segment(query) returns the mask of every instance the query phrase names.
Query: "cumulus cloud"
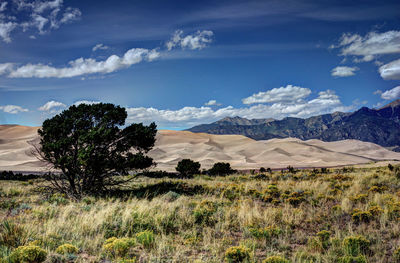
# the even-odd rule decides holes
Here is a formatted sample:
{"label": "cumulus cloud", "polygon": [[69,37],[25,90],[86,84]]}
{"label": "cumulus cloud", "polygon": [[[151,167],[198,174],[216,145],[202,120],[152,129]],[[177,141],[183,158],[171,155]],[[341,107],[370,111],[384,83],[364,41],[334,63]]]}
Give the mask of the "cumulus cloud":
{"label": "cumulus cloud", "polygon": [[[10,78],[68,78],[92,74],[107,74],[133,65],[145,61],[150,62],[161,57],[160,48],[151,49],[139,48],[132,48],[121,56],[115,55],[115,54],[102,61],[98,61],[92,58],[79,58],[69,62],[67,66],[57,67],[47,64],[33,64],[29,63],[21,66],[14,63],[6,63],[0,64],[0,76],[5,75]],[[180,40],[174,44],[192,49],[200,49],[205,47],[206,40],[202,40],[207,35],[212,34],[212,32],[204,30],[206,31],[199,31],[193,35],[189,35],[184,37],[180,34]],[[109,48],[102,44],[97,44],[92,50],[104,49]],[[205,32],[211,32],[211,33],[203,33]]]}
{"label": "cumulus cloud", "polygon": [[398,86],[390,90],[386,91],[381,94],[381,98],[387,100],[392,100],[399,99],[400,97],[400,86]]}
{"label": "cumulus cloud", "polygon": [[213,32],[208,30],[198,31],[193,34],[191,34],[184,36],[182,30],[176,30],[171,39],[166,43],[167,50],[171,50],[175,47],[180,47],[184,49],[187,48],[192,50],[205,48],[206,46],[212,42]]}
{"label": "cumulus cloud", "polygon": [[383,65],[379,68],[379,72],[382,78],[386,80],[400,80],[400,59],[395,60],[387,64]]}
{"label": "cumulus cloud", "polygon": [[364,36],[357,34],[346,33],[342,35],[341,39],[337,45],[332,45],[331,48],[340,48],[340,56],[356,56],[355,62],[363,62],[372,61],[375,57],[380,55],[400,53],[400,31],[391,30],[393,31],[382,32],[384,33],[370,32]]}
{"label": "cumulus cloud", "polygon": [[109,47],[101,43],[96,45],[92,48],[93,53],[94,52],[98,50],[104,50],[109,49]]}
{"label": "cumulus cloud", "polygon": [[204,104],[204,105],[209,106],[219,106],[223,105],[219,103],[215,100],[209,100],[209,101]]}
{"label": "cumulus cloud", "polygon": [[102,74],[113,72],[123,68],[126,68],[143,61],[151,61],[159,57],[159,53],[156,49],[151,50],[140,48],[134,48],[129,50],[122,56],[112,55],[103,61],[97,61],[91,58],[81,58],[68,62],[69,66],[57,68],[50,65],[38,64],[27,64],[16,68],[15,65],[10,63],[0,64],[0,74],[8,74],[7,76],[11,78],[67,78],[97,73]]}
{"label": "cumulus cloud", "polygon": [[[62,24],[66,24],[81,18],[81,11],[77,8],[68,7],[64,8],[63,0],[55,0],[51,1],[47,0],[36,0],[32,1],[20,0],[13,0],[15,1],[2,2],[0,5],[0,38],[6,42],[11,42],[11,33],[18,28],[22,29],[24,32],[32,29],[40,34],[44,34],[50,32],[51,30],[59,28]],[[1,13],[8,9],[8,16]]]}
{"label": "cumulus cloud", "polygon": [[185,107],[180,109],[174,110],[150,108],[127,108],[128,116],[127,123],[140,122],[149,123],[155,121],[160,127],[179,127],[184,128],[203,123],[207,123],[218,120],[225,117],[230,117],[239,116],[251,119],[254,118],[271,118],[280,119],[286,117],[299,117],[303,118],[315,115],[338,111],[348,111],[353,109],[353,106],[344,106],[341,102],[339,96],[336,95],[334,91],[327,90],[319,93],[317,97],[308,101],[304,99],[296,101],[281,100],[270,104],[259,104],[249,107],[241,107],[237,108],[230,106],[218,109],[213,109],[210,107]]}
{"label": "cumulus cloud", "polygon": [[37,109],[39,109],[41,111],[53,112],[57,109],[58,109],[66,107],[67,106],[63,103],[57,101],[51,100],[53,101],[49,101]]}
{"label": "cumulus cloud", "polygon": [[289,102],[298,101],[310,95],[312,91],[309,89],[291,85],[287,85],[286,87],[275,88],[264,92],[260,92],[249,97],[243,99],[242,101],[244,104],[267,103]]}
{"label": "cumulus cloud", "polygon": [[0,106],[0,110],[1,110],[6,113],[15,114],[22,112],[28,112],[29,110],[24,108],[20,106],[14,105],[7,105],[3,106]]}
{"label": "cumulus cloud", "polygon": [[331,75],[337,77],[343,77],[354,76],[356,71],[360,69],[357,67],[339,66],[331,70]]}

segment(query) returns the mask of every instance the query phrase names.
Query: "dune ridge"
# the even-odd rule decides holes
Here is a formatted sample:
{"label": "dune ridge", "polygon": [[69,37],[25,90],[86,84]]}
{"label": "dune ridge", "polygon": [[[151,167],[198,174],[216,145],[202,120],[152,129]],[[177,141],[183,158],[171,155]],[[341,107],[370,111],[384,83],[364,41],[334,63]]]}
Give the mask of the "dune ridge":
{"label": "dune ridge", "polygon": [[[202,164],[202,168],[209,168],[216,162],[228,162],[236,169],[257,169],[261,167],[269,167],[274,169],[283,168],[289,165],[297,167],[328,167],[359,164],[367,164],[372,162],[390,160],[400,161],[400,153],[390,151],[376,144],[354,140],[346,140],[331,142],[325,142],[315,139],[304,141],[295,138],[275,139],[257,141],[241,135],[215,135],[203,133],[195,133],[184,131],[158,130],[156,144],[149,154],[158,164],[156,168],[173,172],[176,165],[181,159],[188,158],[198,161]],[[37,131],[39,127],[30,127],[14,125],[0,125],[0,170],[29,171],[44,171],[44,167],[32,154],[32,143],[38,140]]]}

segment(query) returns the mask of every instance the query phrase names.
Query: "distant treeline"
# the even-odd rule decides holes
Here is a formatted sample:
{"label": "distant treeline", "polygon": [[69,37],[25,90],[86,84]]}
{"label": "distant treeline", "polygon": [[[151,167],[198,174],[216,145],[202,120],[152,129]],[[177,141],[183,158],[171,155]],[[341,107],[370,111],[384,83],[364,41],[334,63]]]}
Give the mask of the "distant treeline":
{"label": "distant treeline", "polygon": [[25,181],[39,178],[39,175],[33,174],[29,174],[15,173],[12,171],[3,171],[1,172],[0,173],[0,180],[10,180]]}

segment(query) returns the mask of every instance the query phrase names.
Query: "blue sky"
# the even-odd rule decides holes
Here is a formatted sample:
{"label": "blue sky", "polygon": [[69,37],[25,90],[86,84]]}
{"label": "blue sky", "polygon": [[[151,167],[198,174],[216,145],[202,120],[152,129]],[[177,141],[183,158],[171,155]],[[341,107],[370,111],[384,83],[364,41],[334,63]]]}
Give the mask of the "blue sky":
{"label": "blue sky", "polygon": [[352,111],[363,106],[378,107],[400,97],[400,1],[286,1],[88,1],[53,0],[49,1],[0,0],[0,124],[39,125],[46,119],[75,103],[111,102],[126,107],[128,112],[128,122],[156,122],[160,128],[183,129],[202,123],[208,123],[230,115],[251,118],[283,118],[287,116],[302,117],[337,111]]}

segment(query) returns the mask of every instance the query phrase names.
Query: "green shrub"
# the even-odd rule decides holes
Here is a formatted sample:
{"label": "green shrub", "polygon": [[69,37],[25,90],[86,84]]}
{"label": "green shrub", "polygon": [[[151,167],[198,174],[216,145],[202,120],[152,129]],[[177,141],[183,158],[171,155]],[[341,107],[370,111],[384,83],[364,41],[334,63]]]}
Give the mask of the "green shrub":
{"label": "green shrub", "polygon": [[262,263],[290,263],[290,261],[280,256],[271,256],[262,261]]}
{"label": "green shrub", "polygon": [[354,223],[358,224],[362,223],[366,223],[370,222],[372,218],[372,214],[368,211],[361,211],[357,210],[352,214],[352,218],[354,222]]}
{"label": "green shrub", "polygon": [[141,232],[136,234],[136,238],[137,242],[144,246],[144,247],[148,249],[153,247],[155,242],[155,240],[154,233],[151,231],[146,231],[148,230]]}
{"label": "green shrub", "polygon": [[235,170],[232,169],[229,163],[217,162],[219,163],[215,163],[212,168],[208,171],[209,175],[216,176],[224,176],[229,175],[235,173]]}
{"label": "green shrub", "polygon": [[250,262],[250,249],[247,248],[243,246],[235,246],[227,249],[225,253],[225,261],[229,263],[249,262]]}
{"label": "green shrub", "polygon": [[202,200],[204,201],[200,202],[194,210],[193,213],[195,219],[195,223],[197,224],[201,224],[210,225],[214,224],[213,214],[216,212],[217,208],[216,204],[212,202],[207,200]]}
{"label": "green shrub", "polygon": [[65,255],[66,254],[77,254],[79,251],[79,249],[73,245],[69,244],[63,244],[56,249],[56,253]]}
{"label": "green shrub", "polygon": [[131,248],[135,247],[135,240],[131,238],[121,238],[119,239],[115,237],[113,237],[106,240],[104,245],[103,246],[103,250],[105,251],[106,255],[112,258],[118,259],[119,258],[124,258],[129,255],[128,254]]}
{"label": "green shrub", "polygon": [[343,241],[343,247],[345,251],[346,254],[350,256],[356,257],[362,254],[369,252],[370,241],[365,238],[364,236],[358,235],[356,236],[352,236],[346,237]]}
{"label": "green shrub", "polygon": [[268,240],[274,237],[278,237],[280,233],[281,235],[282,230],[278,227],[272,226],[268,226],[264,228],[256,228],[252,227],[248,228],[249,231],[252,236],[258,239],[262,239],[263,238]]}
{"label": "green shrub", "polygon": [[201,166],[199,162],[196,162],[190,159],[184,159],[180,161],[179,161],[175,169],[179,172],[182,177],[193,177],[193,175],[202,173],[200,171],[200,166]]}
{"label": "green shrub", "polygon": [[21,246],[16,249],[10,254],[9,259],[11,263],[40,263],[45,261],[47,256],[47,252],[41,248],[37,246]]}

